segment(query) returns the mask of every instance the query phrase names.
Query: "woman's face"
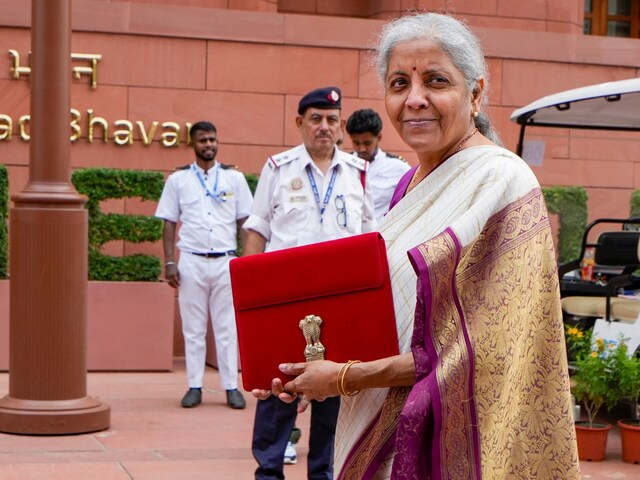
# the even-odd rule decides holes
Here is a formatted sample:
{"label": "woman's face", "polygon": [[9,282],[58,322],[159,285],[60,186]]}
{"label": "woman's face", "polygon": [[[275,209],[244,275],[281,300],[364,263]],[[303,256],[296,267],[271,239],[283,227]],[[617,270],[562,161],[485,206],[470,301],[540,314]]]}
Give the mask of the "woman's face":
{"label": "woman's face", "polygon": [[451,153],[469,132],[472,125],[472,112],[477,110],[482,84],[480,80],[474,96],[468,91],[463,75],[454,65],[449,57],[433,42],[426,40],[415,40],[397,45],[390,58],[388,71],[385,83],[385,103],[387,112],[394,126],[405,142],[417,153],[440,155]]}

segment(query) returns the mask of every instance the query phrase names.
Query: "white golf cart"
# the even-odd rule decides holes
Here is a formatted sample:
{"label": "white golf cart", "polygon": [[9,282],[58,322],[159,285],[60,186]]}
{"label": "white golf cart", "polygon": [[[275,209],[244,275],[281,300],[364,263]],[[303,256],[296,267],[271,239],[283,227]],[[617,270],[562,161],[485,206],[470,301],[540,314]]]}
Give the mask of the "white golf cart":
{"label": "white golf cart", "polygon": [[626,131],[640,131],[640,78],[609,82],[565,91],[546,96],[514,111],[510,119],[521,126],[517,151],[518,155],[522,155],[525,130],[527,126]]}
{"label": "white golf cart", "polygon": [[[629,348],[632,353],[640,346],[640,299],[620,296],[624,288],[639,288],[640,278],[633,273],[640,267],[640,219],[615,219],[608,218],[595,220],[585,229],[579,258],[559,266],[562,300],[565,317],[581,318],[598,330],[598,335],[615,340],[620,333],[629,338]],[[514,111],[510,119],[521,126],[517,150],[518,155],[526,154],[525,130],[527,126],[628,131],[640,131],[640,77],[569,90],[546,96]],[[595,252],[596,267],[603,273],[596,281],[583,281],[580,277],[580,267],[586,251]],[[589,233],[596,224],[601,229],[603,224],[615,227],[612,231],[601,232],[596,241],[590,241]]]}

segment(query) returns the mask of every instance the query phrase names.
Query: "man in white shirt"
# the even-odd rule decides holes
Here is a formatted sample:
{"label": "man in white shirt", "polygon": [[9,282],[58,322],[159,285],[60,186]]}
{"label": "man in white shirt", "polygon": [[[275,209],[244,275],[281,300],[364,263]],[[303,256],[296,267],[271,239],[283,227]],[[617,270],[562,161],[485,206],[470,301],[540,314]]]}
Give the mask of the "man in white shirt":
{"label": "man in white shirt", "polygon": [[[336,86],[309,91],[299,102],[296,124],[301,134],[303,143],[289,150],[269,158],[263,169],[257,186],[252,212],[244,227],[248,232],[243,254],[249,255],[349,236],[376,230],[373,203],[366,176],[366,162],[337,148],[336,143],[342,134],[341,93]],[[297,401],[288,405],[274,396],[258,402],[254,426],[252,451],[259,465],[255,473],[256,480],[283,479],[283,458],[296,418]],[[321,402],[312,402],[311,427],[307,470],[309,480],[333,479],[333,445],[340,398],[335,397]]]}
{"label": "man in white shirt", "polygon": [[379,146],[382,136],[382,121],[379,115],[373,109],[362,109],[354,112],[347,121],[346,129],[351,139],[354,153],[369,163],[367,173],[374,199],[376,220],[380,223],[389,208],[389,204],[398,181],[411,167],[400,157],[382,151]]}
{"label": "man in white shirt", "polygon": [[[197,122],[189,129],[196,161],[171,174],[166,181],[155,215],[164,220],[163,241],[165,260],[165,277],[170,286],[179,290],[179,303],[185,347],[186,369],[189,389],[182,399],[181,407],[190,408],[200,405],[205,366],[207,322],[210,316],[214,333],[221,387],[226,390],[227,404],[234,409],[245,409],[245,400],[238,388],[237,336],[229,275],[229,260],[236,256],[237,233],[246,236],[242,226],[251,211],[252,196],[244,174],[215,160],[218,148],[217,130],[210,122]],[[178,243],[175,244],[177,225],[181,221]],[[179,264],[174,249],[174,243],[180,252]]]}

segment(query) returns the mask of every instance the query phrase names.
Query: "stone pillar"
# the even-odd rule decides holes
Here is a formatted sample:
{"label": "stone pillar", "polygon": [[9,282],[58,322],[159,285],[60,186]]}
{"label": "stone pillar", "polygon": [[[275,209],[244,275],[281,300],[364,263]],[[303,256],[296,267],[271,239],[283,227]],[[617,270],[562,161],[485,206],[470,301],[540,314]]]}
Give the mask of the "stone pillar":
{"label": "stone pillar", "polygon": [[29,180],[23,191],[12,198],[14,205],[10,213],[10,323],[9,394],[0,400],[0,432],[20,434],[74,434],[101,430],[110,427],[110,407],[86,394],[88,217],[84,205],[87,197],[79,195],[70,181],[70,80],[71,0],[32,0],[31,55],[31,128]]}

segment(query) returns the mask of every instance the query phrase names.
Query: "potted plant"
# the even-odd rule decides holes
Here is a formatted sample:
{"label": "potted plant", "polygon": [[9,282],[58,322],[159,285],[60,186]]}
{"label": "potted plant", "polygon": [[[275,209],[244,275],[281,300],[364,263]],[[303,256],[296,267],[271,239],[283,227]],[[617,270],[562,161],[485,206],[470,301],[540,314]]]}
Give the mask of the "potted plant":
{"label": "potted plant", "polygon": [[622,398],[630,401],[632,414],[630,418],[626,418],[618,420],[617,424],[620,430],[622,447],[622,455],[623,461],[630,463],[640,463],[640,421],[638,407],[639,407],[640,387],[640,356],[630,355],[623,344],[625,355],[619,358],[618,378],[618,382]]}
{"label": "potted plant", "polygon": [[595,461],[600,461],[605,459],[608,435],[611,425],[596,418],[602,407],[609,409],[617,404],[623,395],[623,391],[620,387],[619,379],[620,355],[626,356],[626,347],[623,341],[611,341],[600,338],[592,339],[593,329],[583,331],[575,326],[567,326],[566,335],[570,365],[572,371],[571,382],[571,390],[577,401],[583,405],[587,417],[587,421],[576,421],[576,433],[578,444],[578,452],[580,460]]}

